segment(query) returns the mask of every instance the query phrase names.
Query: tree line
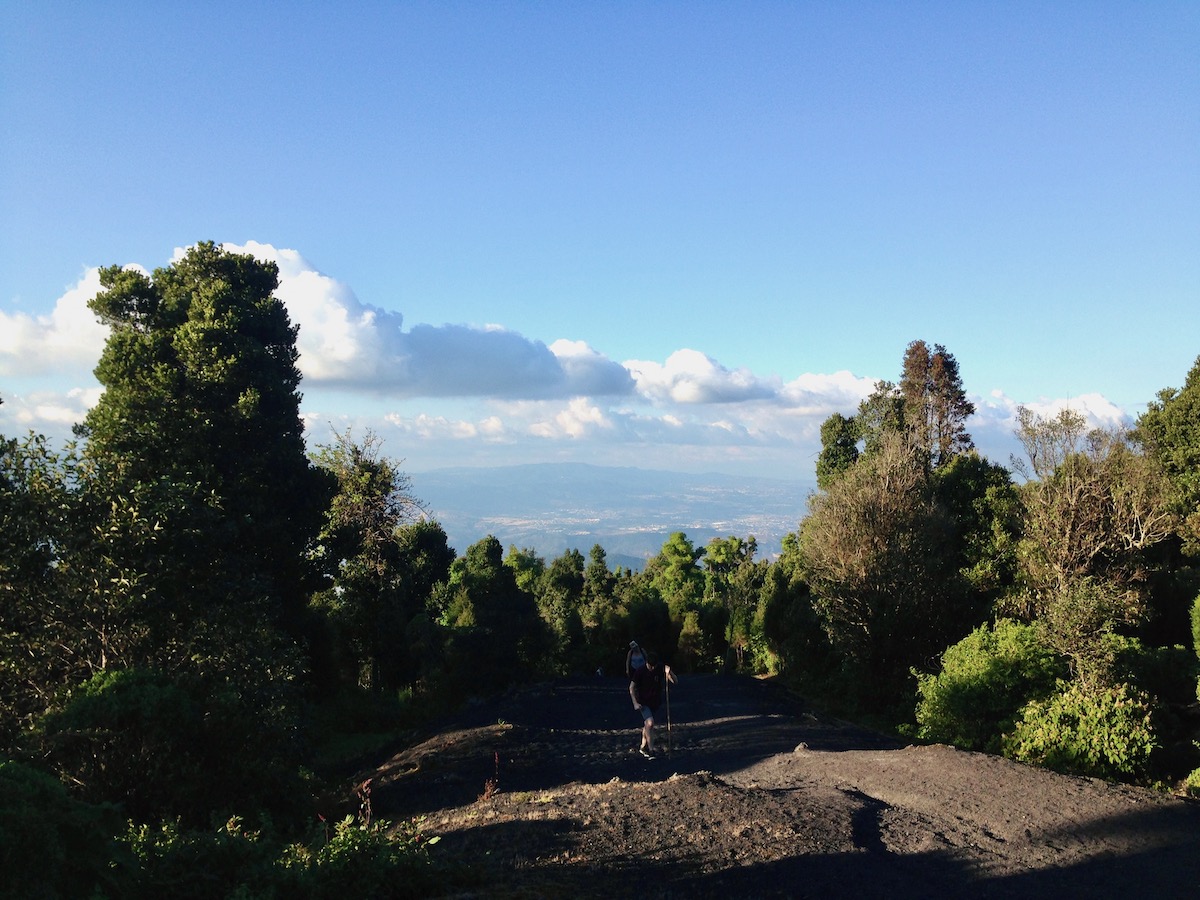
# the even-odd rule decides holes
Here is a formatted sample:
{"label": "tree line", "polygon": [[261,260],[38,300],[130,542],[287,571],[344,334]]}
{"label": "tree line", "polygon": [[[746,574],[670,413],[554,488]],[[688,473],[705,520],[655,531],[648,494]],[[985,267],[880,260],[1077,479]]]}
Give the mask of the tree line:
{"label": "tree line", "polygon": [[108,267],[90,307],[110,333],[95,373],[105,392],[61,450],[41,436],[0,438],[0,856],[0,866],[20,889],[35,857],[54,869],[43,896],[187,894],[197,866],[244,896],[333,896],[352,869],[382,895],[419,895],[428,882],[426,846],[415,829],[383,830],[360,810],[331,833],[315,826],[320,769],[430,710],[520,681],[617,669],[631,638],[657,650],[681,670],[776,674],[819,703],[928,739],[996,752],[1065,771],[1160,784],[1200,778],[1193,736],[1200,623],[1200,358],[1179,390],[1163,390],[1131,429],[1095,430],[1069,409],[1049,418],[1021,409],[1016,430],[1026,456],[1005,466],[980,457],[965,426],[972,413],[954,356],[941,345],[908,344],[897,383],[881,381],[853,415],[834,414],[822,425],[817,493],[777,559],[759,559],[755,537],[726,536],[699,547],[678,531],[640,571],[609,567],[601,545],[548,559],[490,536],[458,553],[374,435],[344,432],[309,453],[303,441],[295,328],[277,297],[276,266],[203,243],[153,275]]}

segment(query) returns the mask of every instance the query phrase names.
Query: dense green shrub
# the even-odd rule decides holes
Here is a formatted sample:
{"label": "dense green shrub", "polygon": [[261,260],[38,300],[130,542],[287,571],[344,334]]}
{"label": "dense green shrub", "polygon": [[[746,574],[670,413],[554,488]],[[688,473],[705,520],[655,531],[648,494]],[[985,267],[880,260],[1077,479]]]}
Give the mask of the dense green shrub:
{"label": "dense green shrub", "polygon": [[1009,620],[1000,620],[991,627],[983,625],[943,652],[941,673],[918,675],[917,735],[922,739],[949,743],[963,748],[999,752],[1003,733],[1010,730],[1022,707],[1032,699],[1040,699],[1052,693],[1058,678],[1066,675],[1066,665],[1062,658],[1039,642],[1036,627]]}
{"label": "dense green shrub", "polygon": [[1033,701],[1026,706],[1012,733],[1005,737],[1004,754],[1016,760],[1042,766],[1064,773],[1118,780],[1133,780],[1142,775],[1157,742],[1151,719],[1151,699],[1143,692],[1124,684],[1088,691],[1076,682],[1045,701]]}
{"label": "dense green shrub", "polygon": [[1156,699],[1157,703],[1178,706],[1186,705],[1194,701],[1198,671],[1197,660],[1192,652],[1181,646],[1146,647],[1139,639],[1109,635],[1109,641],[1115,645],[1114,673],[1117,681],[1129,682]]}
{"label": "dense green shrub", "polygon": [[236,816],[220,828],[207,830],[188,829],[172,821],[153,827],[132,824],[123,838],[139,865],[136,896],[148,898],[172,897],[176,900],[206,900],[217,896],[262,900],[328,900],[356,897],[389,898],[417,898],[431,894],[438,874],[427,853],[428,844],[413,824],[393,826],[384,821],[370,822],[348,816],[333,826],[315,828],[305,841],[282,845],[268,835],[246,829]]}
{"label": "dense green shrub", "polygon": [[1191,632],[1193,644],[1193,649],[1199,659],[1200,657],[1200,594],[1193,601],[1190,608],[1190,616]]}
{"label": "dense green shrub", "polygon": [[217,897],[272,898],[277,896],[278,876],[275,866],[278,845],[262,839],[259,833],[247,830],[236,816],[219,829],[202,830],[190,829],[176,821],[164,822],[156,826],[130,824],[122,839],[139,863],[137,896],[146,898],[169,897],[179,900],[204,900]]}
{"label": "dense green shrub", "polygon": [[340,900],[347,897],[369,897],[381,900],[403,900],[428,896],[434,888],[436,875],[428,856],[426,843],[413,823],[391,826],[385,822],[366,823],[348,816],[335,825],[326,839],[304,844],[292,844],[281,858],[281,883],[287,890],[286,896],[309,898],[313,900]]}
{"label": "dense green shrub", "polygon": [[305,791],[295,753],[291,750],[288,715],[277,709],[264,709],[255,698],[247,698],[245,686],[220,679],[140,669],[102,671],[74,690],[39,723],[37,738],[50,763],[71,783],[79,785],[78,795],[91,802],[120,802],[130,817],[143,822],[182,816],[187,824],[208,824],[211,817],[266,810],[290,816],[298,815]]}
{"label": "dense green shrub", "polygon": [[69,796],[63,785],[51,776],[20,763],[0,760],[0,896],[36,900],[89,897],[98,894],[118,897],[129,883],[133,860],[122,853],[112,837],[119,826],[115,808],[84,803]]}

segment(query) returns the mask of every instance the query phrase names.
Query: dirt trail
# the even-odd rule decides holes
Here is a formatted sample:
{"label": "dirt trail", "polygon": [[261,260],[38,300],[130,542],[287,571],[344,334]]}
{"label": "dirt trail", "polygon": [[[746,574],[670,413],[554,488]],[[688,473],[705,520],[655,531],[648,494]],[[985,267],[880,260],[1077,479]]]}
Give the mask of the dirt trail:
{"label": "dirt trail", "polygon": [[424,832],[441,836],[437,854],[468,860],[488,870],[487,896],[800,897],[849,896],[900,897],[1200,896],[1200,805],[1153,792],[1049,773],[995,757],[940,746],[906,747],[879,734],[815,715],[775,685],[746,678],[697,675],[671,688],[671,753],[649,762],[636,753],[637,721],[621,678],[579,679],[522,690],[468,709],[397,752],[373,772],[375,813],[395,819],[424,815]]}

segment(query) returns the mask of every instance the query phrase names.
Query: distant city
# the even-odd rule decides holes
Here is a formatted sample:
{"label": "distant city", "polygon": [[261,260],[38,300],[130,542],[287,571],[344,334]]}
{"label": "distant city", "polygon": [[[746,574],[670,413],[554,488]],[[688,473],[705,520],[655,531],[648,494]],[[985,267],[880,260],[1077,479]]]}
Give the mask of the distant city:
{"label": "distant city", "polygon": [[704,546],[712,537],[756,537],[759,558],[771,558],[780,552],[783,536],[797,529],[816,482],[737,477],[723,474],[695,474],[567,463],[480,468],[446,468],[411,474],[412,490],[444,528],[451,544],[459,553],[490,533],[506,547],[530,548],[549,561],[570,548],[586,555],[597,542],[605,549],[610,568],[622,567],[639,570],[673,532],[684,531],[696,546]]}

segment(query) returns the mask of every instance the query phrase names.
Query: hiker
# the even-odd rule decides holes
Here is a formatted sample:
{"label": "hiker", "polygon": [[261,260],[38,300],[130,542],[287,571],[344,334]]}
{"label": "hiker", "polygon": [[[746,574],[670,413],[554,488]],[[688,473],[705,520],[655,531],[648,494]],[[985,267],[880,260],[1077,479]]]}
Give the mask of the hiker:
{"label": "hiker", "polygon": [[678,682],[669,665],[663,665],[660,670],[658,658],[652,654],[643,654],[644,664],[640,667],[631,669],[629,690],[634,709],[640,712],[643,720],[640,753],[648,759],[654,759],[654,736],[655,718],[661,701],[664,684]]}

